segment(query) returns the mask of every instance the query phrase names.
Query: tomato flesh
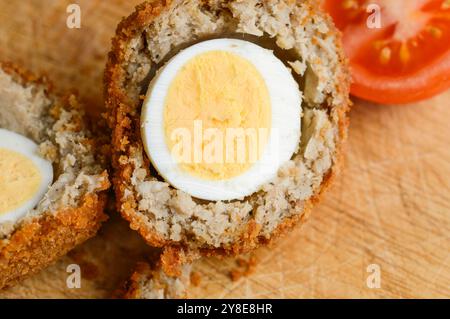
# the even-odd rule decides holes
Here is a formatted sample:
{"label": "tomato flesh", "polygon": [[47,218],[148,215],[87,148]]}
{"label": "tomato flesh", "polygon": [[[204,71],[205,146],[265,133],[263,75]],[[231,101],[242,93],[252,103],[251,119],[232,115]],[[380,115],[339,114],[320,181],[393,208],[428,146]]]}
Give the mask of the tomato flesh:
{"label": "tomato flesh", "polygon": [[[350,61],[354,83],[351,90],[354,95],[379,103],[408,103],[424,99],[450,88],[450,0],[327,0],[324,5],[325,10],[331,14],[337,27],[344,32],[343,38],[344,46]],[[368,28],[368,21],[374,21],[375,12],[367,12],[368,4],[376,4],[381,9],[379,19],[381,28],[374,27]]]}

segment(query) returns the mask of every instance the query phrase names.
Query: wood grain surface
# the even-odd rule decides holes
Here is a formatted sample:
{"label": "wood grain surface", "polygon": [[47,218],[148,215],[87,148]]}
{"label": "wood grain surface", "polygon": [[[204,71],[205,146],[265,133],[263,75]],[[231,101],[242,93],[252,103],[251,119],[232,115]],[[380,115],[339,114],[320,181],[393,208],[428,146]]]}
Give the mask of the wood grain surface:
{"label": "wood grain surface", "polygon": [[[214,258],[204,259],[194,266],[201,280],[190,292],[191,297],[276,298],[326,298],[330,297],[371,298],[450,297],[450,91],[430,100],[407,106],[380,106],[357,100],[351,114],[351,123],[343,171],[305,225],[279,240],[273,246],[257,250],[251,257],[257,261],[250,274],[231,281],[230,274],[245,270],[239,261],[229,258],[221,260]],[[98,116],[103,107],[102,90],[103,69],[111,38],[120,19],[129,13],[139,1],[86,0],[77,2],[81,8],[81,29],[70,29],[66,27],[67,5],[76,1],[44,0],[0,0],[0,59],[13,61],[35,72],[46,72],[54,82],[56,91],[76,89],[88,108],[91,116]],[[157,254],[155,250],[148,246],[112,211],[111,218],[101,230],[98,236],[79,247],[54,265],[14,287],[0,292],[0,297],[53,298],[108,298],[129,274],[136,261]],[[66,267],[73,263],[80,264],[83,275],[81,289],[66,288]],[[381,284],[380,288],[368,288],[368,266],[373,264],[380,266]]]}

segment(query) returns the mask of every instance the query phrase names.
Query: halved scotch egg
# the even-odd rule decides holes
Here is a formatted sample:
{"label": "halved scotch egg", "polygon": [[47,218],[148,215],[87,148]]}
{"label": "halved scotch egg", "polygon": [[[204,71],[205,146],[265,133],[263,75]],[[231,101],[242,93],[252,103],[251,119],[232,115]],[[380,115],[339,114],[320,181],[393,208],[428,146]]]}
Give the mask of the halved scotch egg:
{"label": "halved scotch egg", "polygon": [[339,35],[332,22],[312,1],[269,0],[231,1],[203,0],[146,1],[118,25],[105,73],[105,99],[110,111],[109,122],[112,129],[113,165],[117,208],[133,229],[138,231],[151,246],[176,247],[206,254],[241,253],[266,243],[306,219],[310,210],[338,170],[342,147],[347,133],[349,101],[349,74]]}
{"label": "halved scotch egg", "polygon": [[147,154],[158,173],[174,187],[196,198],[215,201],[241,199],[259,190],[261,186],[275,177],[281,164],[289,160],[298,148],[301,130],[301,92],[289,69],[270,51],[250,42],[236,39],[216,39],[198,43],[180,52],[161,68],[150,84],[141,112],[142,141]]}
{"label": "halved scotch egg", "polygon": [[39,271],[50,264],[76,246],[96,234],[102,223],[107,217],[103,212],[106,201],[106,190],[110,185],[103,156],[96,150],[97,140],[88,129],[83,116],[83,110],[74,95],[63,97],[52,93],[48,81],[44,78],[38,78],[19,68],[8,63],[0,63],[0,289],[12,285],[23,278]]}

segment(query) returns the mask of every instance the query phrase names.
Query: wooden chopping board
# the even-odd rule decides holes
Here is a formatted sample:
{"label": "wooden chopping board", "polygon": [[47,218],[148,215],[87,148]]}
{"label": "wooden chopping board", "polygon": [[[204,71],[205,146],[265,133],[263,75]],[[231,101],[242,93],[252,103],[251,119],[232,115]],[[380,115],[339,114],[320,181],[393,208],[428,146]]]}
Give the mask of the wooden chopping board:
{"label": "wooden chopping board", "polygon": [[[356,100],[351,116],[351,122],[344,169],[306,224],[278,241],[271,247],[259,249],[252,255],[257,262],[251,273],[233,281],[229,274],[234,270],[246,270],[234,259],[219,260],[215,258],[204,259],[194,267],[201,278],[200,283],[189,292],[192,297],[273,298],[327,298],[332,297],[373,298],[450,297],[450,91],[430,100],[407,106],[379,106]],[[82,1],[40,0],[15,1],[0,0],[0,59],[14,61],[35,72],[46,72],[53,81],[58,91],[76,89],[94,117],[102,110],[102,79],[105,60],[116,25],[122,16],[128,15],[140,0],[119,1],[86,0]],[[113,212],[111,218],[101,230],[98,236],[77,248],[54,265],[14,287],[0,292],[0,298],[107,298],[130,273],[136,261],[156,251],[150,248]],[[82,286],[79,290],[66,288],[66,266],[77,262],[82,268]],[[70,29],[66,27],[67,5],[76,2],[81,7],[81,29]],[[379,268],[380,288],[367,284],[370,267]]]}

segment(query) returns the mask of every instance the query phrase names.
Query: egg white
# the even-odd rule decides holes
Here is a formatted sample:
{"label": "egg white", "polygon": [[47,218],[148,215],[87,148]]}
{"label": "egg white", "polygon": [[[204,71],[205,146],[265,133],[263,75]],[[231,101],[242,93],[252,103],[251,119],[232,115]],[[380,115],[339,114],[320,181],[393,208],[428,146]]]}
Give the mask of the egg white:
{"label": "egg white", "polygon": [[41,173],[41,182],[36,193],[27,201],[17,208],[6,213],[0,214],[0,223],[5,222],[15,222],[26,215],[27,212],[35,207],[44,196],[53,180],[53,168],[51,162],[50,162],[43,158],[38,153],[38,145],[31,140],[19,134],[0,128],[0,148],[4,148],[19,153],[23,155],[32,161]]}
{"label": "egg white", "polygon": [[[155,168],[162,177],[174,187],[187,193],[194,197],[211,201],[241,199],[256,192],[265,184],[275,177],[280,166],[289,160],[297,149],[299,144],[301,131],[302,93],[290,70],[270,51],[250,42],[236,39],[216,39],[198,43],[182,51],[172,58],[155,76],[150,84],[143,104],[141,116],[141,134],[145,150]],[[265,82],[271,100],[272,124],[268,141],[261,158],[247,170],[238,176],[224,180],[207,180],[196,177],[181,169],[177,162],[173,157],[165,141],[164,120],[165,99],[169,88],[181,67],[194,57],[205,52],[219,50],[233,53],[251,62],[260,73]]]}

